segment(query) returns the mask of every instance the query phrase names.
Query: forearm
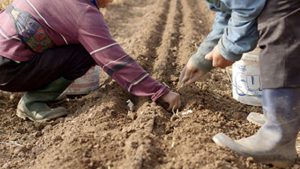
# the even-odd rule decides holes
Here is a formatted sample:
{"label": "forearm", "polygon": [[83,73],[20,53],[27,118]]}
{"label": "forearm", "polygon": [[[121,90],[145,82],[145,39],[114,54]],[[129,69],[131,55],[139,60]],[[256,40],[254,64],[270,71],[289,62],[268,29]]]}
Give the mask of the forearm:
{"label": "forearm", "polygon": [[104,71],[109,75],[124,89],[134,95],[139,96],[144,96],[151,97],[152,100],[155,101],[160,97],[169,92],[169,90],[166,86],[151,78],[150,75],[129,56],[128,56],[118,44],[108,49],[102,51],[93,55],[93,57],[97,64],[101,66]]}
{"label": "forearm", "polygon": [[257,1],[247,0],[242,3],[238,0],[224,0],[224,5],[231,9],[231,17],[226,28],[225,27],[224,33],[218,44],[219,51],[226,60],[235,61],[239,60],[241,58],[242,54],[248,52],[252,50],[257,46],[258,36],[259,36],[257,28],[257,23],[256,19],[260,14],[265,4],[265,0]]}
{"label": "forearm", "polygon": [[199,69],[205,72],[207,72],[213,69],[212,62],[208,60],[205,59],[205,57],[208,53],[212,51],[213,49],[218,43],[224,32],[225,27],[227,26],[230,15],[221,12],[217,12],[212,30],[201,44],[197,51],[193,56],[192,54],[191,60]]}
{"label": "forearm", "polygon": [[[82,19],[79,19],[78,22],[80,28],[78,34],[78,38],[80,42],[87,50],[93,58],[97,64],[123,88],[127,91],[137,96],[146,96],[151,97],[154,102],[160,97],[165,94],[169,92],[166,86],[151,78],[147,72],[133,60],[111,36],[109,32],[108,28],[103,19],[103,17],[96,8],[90,7],[86,11],[82,13]],[[95,23],[95,19],[100,20]]]}
{"label": "forearm", "polygon": [[133,85],[131,88],[130,93],[132,93],[134,95],[139,96],[150,97],[152,101],[155,101],[161,97],[167,94],[170,90],[168,87],[155,80],[149,76],[146,77],[146,78],[136,85]]}

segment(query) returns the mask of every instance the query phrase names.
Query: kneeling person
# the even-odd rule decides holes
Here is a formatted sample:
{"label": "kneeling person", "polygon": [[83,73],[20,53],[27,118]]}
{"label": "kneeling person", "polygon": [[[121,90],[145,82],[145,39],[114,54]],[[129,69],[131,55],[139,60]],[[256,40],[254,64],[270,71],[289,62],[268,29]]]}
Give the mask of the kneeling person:
{"label": "kneeling person", "polygon": [[151,78],[149,74],[130,57],[111,36],[102,15],[99,11],[99,7],[104,7],[112,0],[68,0],[64,1],[56,0],[49,1],[29,0],[14,0],[11,5],[0,13],[0,90],[15,92],[26,92],[19,102],[17,109],[17,115],[22,118],[27,118],[34,121],[43,121],[53,119],[68,114],[67,110],[62,107],[52,109],[48,107],[47,102],[55,100],[74,80],[82,76],[94,65],[98,65],[120,85],[126,90],[131,93],[138,96],[149,96],[154,101],[160,99],[169,104],[169,108],[178,108],[180,105],[180,95],[169,90],[166,86]]}

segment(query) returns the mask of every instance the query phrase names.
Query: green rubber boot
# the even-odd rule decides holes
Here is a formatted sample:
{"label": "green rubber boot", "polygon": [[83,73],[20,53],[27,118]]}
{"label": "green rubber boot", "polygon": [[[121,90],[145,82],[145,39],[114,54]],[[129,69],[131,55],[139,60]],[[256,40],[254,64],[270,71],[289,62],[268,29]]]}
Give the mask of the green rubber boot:
{"label": "green rubber boot", "polygon": [[68,114],[68,111],[64,108],[63,107],[51,108],[45,103],[47,102],[54,101],[72,82],[72,81],[64,79],[65,78],[60,78],[52,82],[44,88],[39,90],[26,92],[22,98],[20,100],[17,107],[17,116],[25,120],[29,119],[33,121],[40,122],[51,120]]}

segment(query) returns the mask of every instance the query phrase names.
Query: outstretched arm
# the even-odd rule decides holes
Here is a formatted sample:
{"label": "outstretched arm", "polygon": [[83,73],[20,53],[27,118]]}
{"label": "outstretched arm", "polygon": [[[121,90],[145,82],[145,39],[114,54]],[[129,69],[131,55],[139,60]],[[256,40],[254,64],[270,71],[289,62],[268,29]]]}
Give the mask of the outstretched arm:
{"label": "outstretched arm", "polygon": [[155,102],[158,98],[162,98],[166,102],[173,107],[178,108],[180,104],[179,94],[170,91],[166,86],[155,80],[125,52],[121,47],[111,36],[108,28],[104,20],[102,15],[96,7],[90,6],[86,6],[86,10],[82,12],[82,16],[78,20],[79,29],[78,34],[78,38],[81,43],[94,59],[99,66],[109,75],[122,87],[129,92],[137,96],[146,96],[150,97]]}
{"label": "outstretched arm", "polygon": [[212,31],[210,33],[200,46],[196,54],[191,57],[181,74],[180,79],[180,83],[183,85],[188,85],[200,79],[203,75],[214,67],[219,67],[223,68],[230,65],[235,61],[239,60],[243,53],[253,50],[256,46],[258,38],[257,24],[256,19],[261,12],[265,4],[265,0],[258,1],[246,0],[248,1],[230,0],[226,0],[222,1],[218,0],[208,0],[211,9],[217,11],[215,20]]}
{"label": "outstretched arm", "polygon": [[194,63],[197,68],[206,73],[206,72],[210,71],[213,67],[212,66],[212,62],[208,60],[205,59],[205,57],[208,53],[212,51],[213,49],[218,43],[220,39],[224,33],[225,28],[227,27],[230,16],[229,14],[218,11],[216,14],[212,30],[205,39],[200,45],[197,52],[191,57],[189,62],[190,62]]}
{"label": "outstretched arm", "polygon": [[206,73],[213,69],[212,62],[212,61],[205,59],[205,56],[214,49],[214,48],[218,43],[224,32],[224,29],[227,27],[230,16],[229,14],[221,12],[222,11],[217,11],[212,29],[212,30],[205,39],[200,45],[196,53],[193,55],[191,57],[181,73],[179,83],[183,86],[193,83],[198,80]]}

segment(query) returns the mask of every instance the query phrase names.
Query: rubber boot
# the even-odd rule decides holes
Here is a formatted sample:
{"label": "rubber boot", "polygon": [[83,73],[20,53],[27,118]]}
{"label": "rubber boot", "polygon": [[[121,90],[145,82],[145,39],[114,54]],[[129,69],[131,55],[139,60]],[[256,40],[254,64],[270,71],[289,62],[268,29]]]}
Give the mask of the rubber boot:
{"label": "rubber boot", "polygon": [[252,123],[256,125],[261,126],[266,122],[266,118],[265,118],[264,114],[253,112],[252,112],[247,116],[247,120]]}
{"label": "rubber boot", "polygon": [[217,134],[213,137],[213,141],[220,146],[226,147],[239,154],[246,157],[252,157],[257,162],[271,164],[276,167],[284,168],[292,166],[297,158],[296,145],[296,138],[300,127],[300,89],[291,89],[285,88],[283,89],[269,89],[263,90],[263,107],[267,119],[264,125],[259,129],[257,133],[252,136],[238,140],[234,140],[222,133]]}
{"label": "rubber boot", "polygon": [[68,114],[68,111],[64,108],[63,107],[51,108],[45,103],[48,102],[53,101],[73,82],[62,78],[60,78],[52,82],[44,88],[39,90],[26,92],[22,98],[20,100],[17,107],[17,116],[23,119],[29,119],[33,121],[41,122],[51,120]]}

